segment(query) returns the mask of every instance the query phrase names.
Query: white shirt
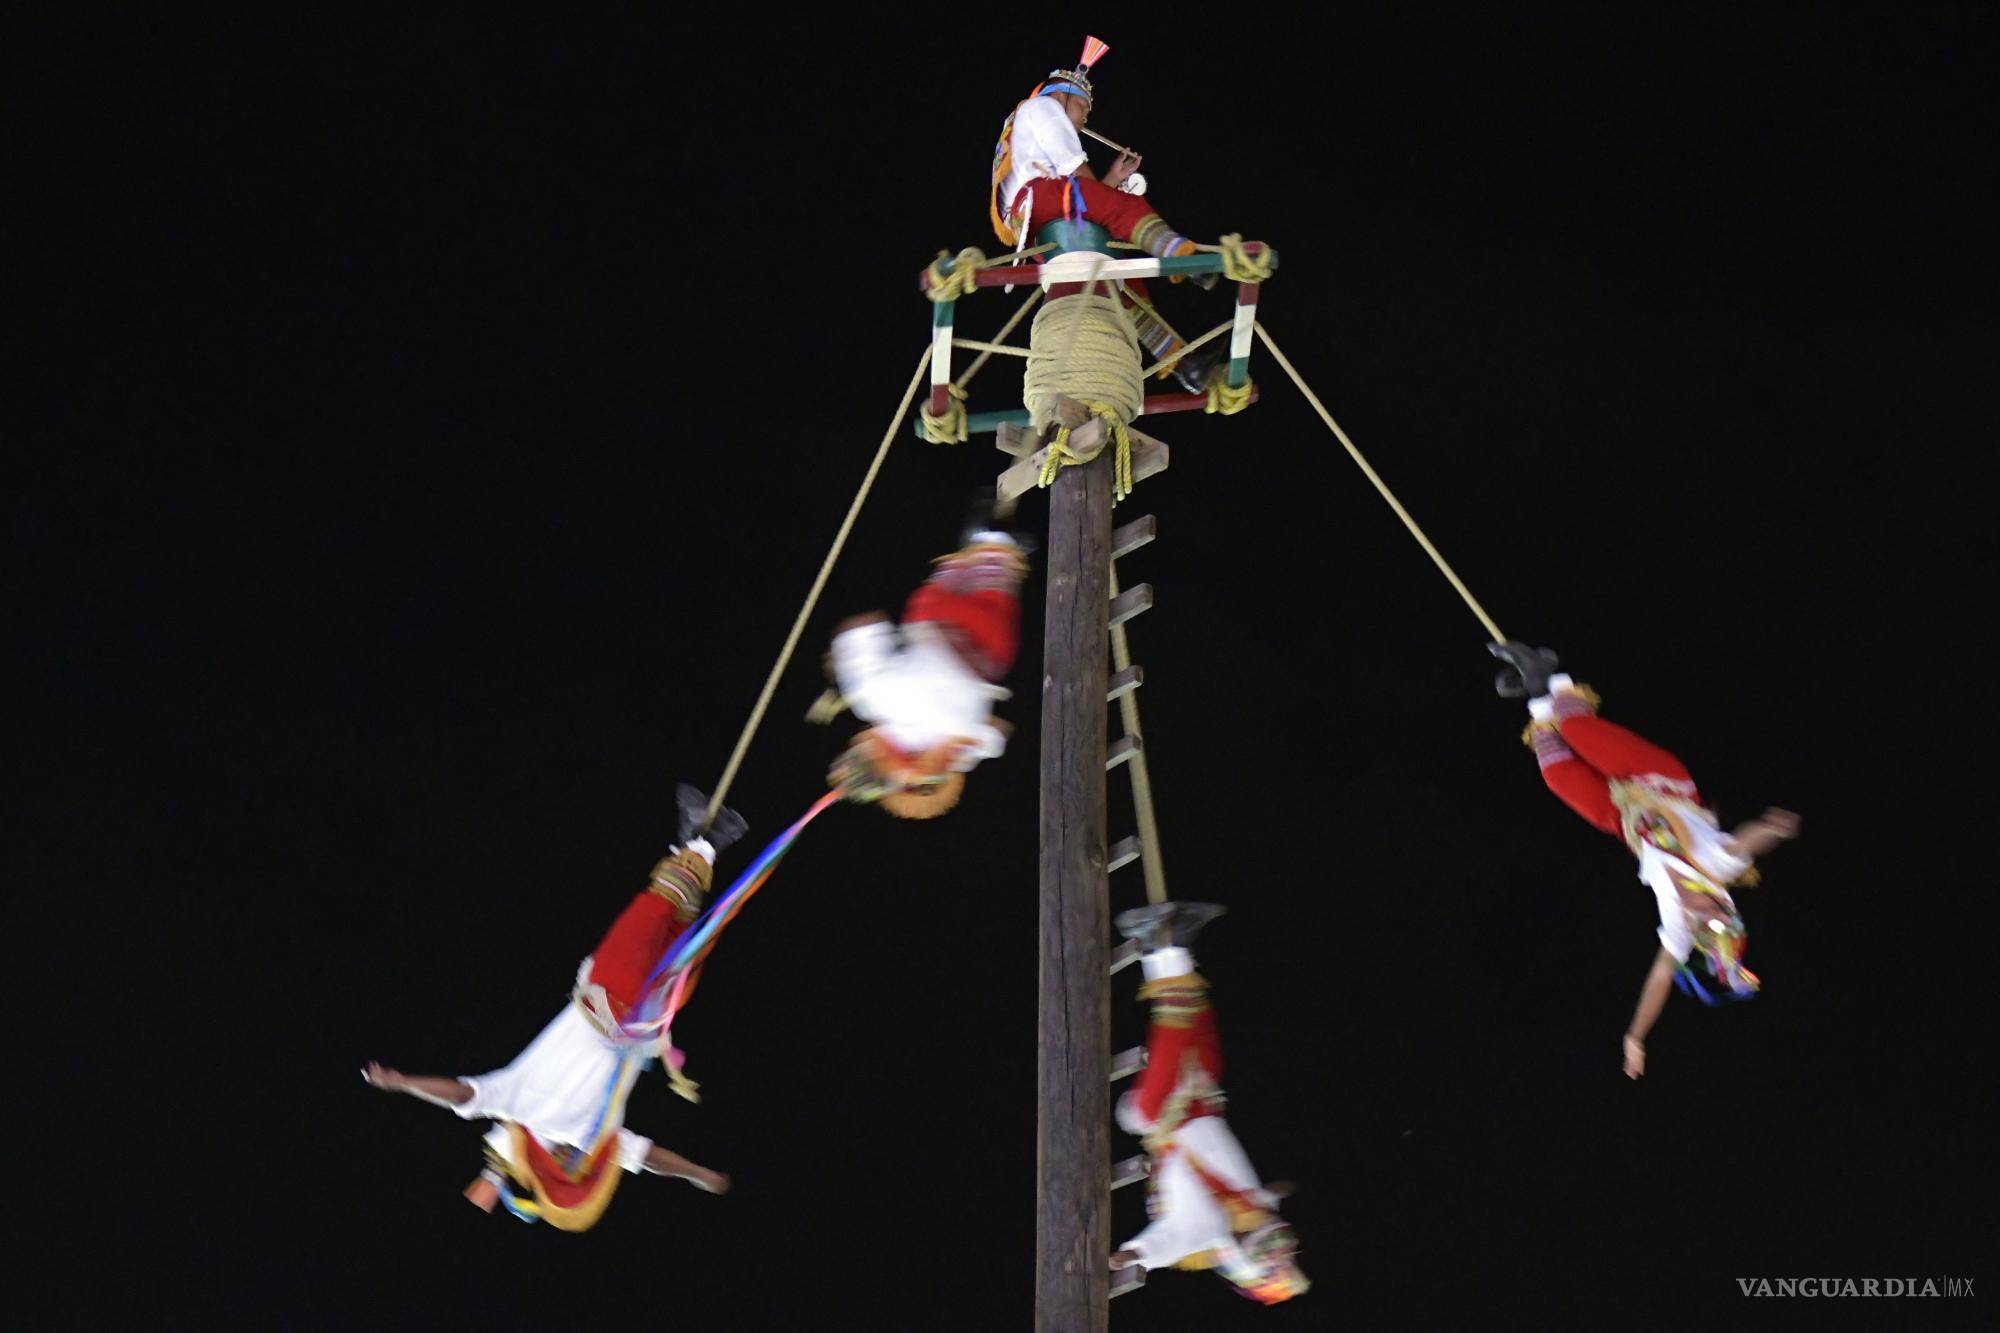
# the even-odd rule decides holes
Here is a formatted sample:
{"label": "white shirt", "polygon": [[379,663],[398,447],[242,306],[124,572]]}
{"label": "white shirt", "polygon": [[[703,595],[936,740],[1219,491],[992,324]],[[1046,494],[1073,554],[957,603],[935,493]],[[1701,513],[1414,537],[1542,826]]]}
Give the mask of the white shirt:
{"label": "white shirt", "polygon": [[1265,1192],[1248,1158],[1221,1116],[1199,1116],[1185,1122],[1173,1137],[1174,1148],[1157,1168],[1152,1180],[1154,1221],[1121,1248],[1133,1251],[1145,1269],[1167,1267],[1186,1257],[1211,1249],[1218,1251],[1218,1266],[1236,1272],[1250,1267],[1239,1252],[1228,1213],[1193,1168],[1195,1160],[1213,1177],[1248,1195],[1260,1208],[1275,1209],[1277,1200]]}
{"label": "white shirt", "polygon": [[838,687],[856,716],[873,725],[889,743],[908,753],[920,753],[956,737],[971,740],[972,749],[953,766],[963,771],[1004,751],[1005,735],[990,723],[992,700],[1006,695],[973,671],[929,622],[919,621],[900,631],[880,620],[844,631],[833,639],[832,656]]}
{"label": "white shirt", "polygon": [[[620,1064],[621,1053],[594,1029],[574,1003],[569,1004],[510,1064],[499,1070],[462,1080],[474,1090],[470,1101],[452,1108],[461,1118],[519,1123],[545,1145],[558,1144],[588,1149],[608,1092]],[[640,1171],[652,1141],[622,1128],[623,1103],[612,1108],[610,1123],[618,1127],[620,1165],[629,1172]],[[485,1140],[505,1156],[510,1143],[503,1125],[496,1125]]]}
{"label": "white shirt", "polygon": [[1063,106],[1054,96],[1037,96],[1021,104],[1014,114],[1011,136],[1011,171],[1001,183],[996,198],[1003,217],[1009,214],[1018,191],[1030,181],[1038,178],[1070,176],[1087,160],[1080,137]]}
{"label": "white shirt", "polygon": [[1657,934],[1663,948],[1678,962],[1686,962],[1694,947],[1694,937],[1687,924],[1687,913],[1674,879],[1674,872],[1707,880],[1718,898],[1718,908],[1734,913],[1734,903],[1724,886],[1741,876],[1753,862],[1730,851],[1713,813],[1691,801],[1674,801],[1674,812],[1680,821],[1689,858],[1676,857],[1649,843],[1642,843],[1638,853],[1638,877],[1654,891],[1661,922]]}

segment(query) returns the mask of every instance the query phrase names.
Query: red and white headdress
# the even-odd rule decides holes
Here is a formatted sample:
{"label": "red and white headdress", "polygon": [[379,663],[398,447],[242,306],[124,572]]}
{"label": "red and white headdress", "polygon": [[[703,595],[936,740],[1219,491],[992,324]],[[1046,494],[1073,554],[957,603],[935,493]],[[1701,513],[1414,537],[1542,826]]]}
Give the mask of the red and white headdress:
{"label": "red and white headdress", "polygon": [[1082,96],[1087,101],[1093,100],[1093,89],[1088,76],[1094,66],[1108,51],[1108,44],[1093,36],[1087,36],[1080,58],[1075,68],[1053,70],[1037,91],[1037,95],[1055,92],[1067,92]]}

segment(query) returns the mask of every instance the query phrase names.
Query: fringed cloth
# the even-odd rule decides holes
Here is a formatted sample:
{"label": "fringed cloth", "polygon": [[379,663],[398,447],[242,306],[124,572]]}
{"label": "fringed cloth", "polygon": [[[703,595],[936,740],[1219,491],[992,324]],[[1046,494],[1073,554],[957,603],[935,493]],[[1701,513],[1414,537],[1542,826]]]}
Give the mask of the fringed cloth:
{"label": "fringed cloth", "polygon": [[504,1203],[513,1214],[528,1222],[546,1221],[557,1229],[580,1232],[592,1228],[606,1210],[624,1172],[620,1160],[620,1137],[625,1103],[642,1062],[630,1058],[622,1060],[607,1092],[607,1102],[599,1117],[594,1146],[587,1153],[571,1150],[552,1152],[518,1122],[505,1124],[509,1150],[504,1156],[489,1145],[486,1153],[492,1168],[506,1179],[500,1187]]}

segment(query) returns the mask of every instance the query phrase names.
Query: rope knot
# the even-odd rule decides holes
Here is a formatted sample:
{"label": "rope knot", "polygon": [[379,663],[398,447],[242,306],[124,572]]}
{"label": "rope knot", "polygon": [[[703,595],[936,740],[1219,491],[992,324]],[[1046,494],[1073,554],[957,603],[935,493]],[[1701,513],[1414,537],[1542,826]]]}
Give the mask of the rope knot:
{"label": "rope knot", "polygon": [[926,441],[936,444],[954,444],[966,442],[970,433],[965,405],[967,394],[958,383],[947,384],[949,399],[945,412],[933,414],[926,405],[920,412],[923,436]]}
{"label": "rope knot", "polygon": [[[1115,444],[1114,469],[1114,504],[1129,495],[1133,487],[1130,434],[1126,423],[1111,406],[1100,402],[1086,401],[1092,417],[1105,420],[1110,443]],[[1066,425],[1061,427],[1047,448],[1038,484],[1042,489],[1050,486],[1062,467],[1090,463],[1102,453],[1107,441],[1101,438],[1095,447],[1079,450],[1070,448],[1071,428]]]}
{"label": "rope knot", "polygon": [[1274,270],[1274,255],[1268,247],[1253,255],[1246,250],[1241,234],[1230,234],[1220,238],[1218,248],[1222,256],[1224,276],[1233,282],[1257,284],[1267,280]]}
{"label": "rope knot", "polygon": [[926,293],[932,302],[952,301],[976,291],[977,271],[988,263],[983,251],[973,247],[965,247],[954,257],[947,251],[941,251],[927,269],[928,278]]}
{"label": "rope knot", "polygon": [[1248,378],[1239,387],[1228,386],[1226,374],[1216,373],[1211,375],[1206,388],[1208,402],[1203,411],[1209,414],[1233,415],[1250,406],[1254,385]]}

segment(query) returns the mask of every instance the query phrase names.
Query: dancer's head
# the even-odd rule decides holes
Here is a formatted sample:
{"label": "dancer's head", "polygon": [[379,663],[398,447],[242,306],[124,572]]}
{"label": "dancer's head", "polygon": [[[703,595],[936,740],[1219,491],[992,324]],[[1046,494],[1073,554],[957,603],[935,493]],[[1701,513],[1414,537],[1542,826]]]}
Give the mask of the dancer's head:
{"label": "dancer's head", "polygon": [[886,812],[901,819],[930,819],[944,814],[956,805],[964,789],[964,775],[953,768],[962,747],[950,741],[918,754],[907,753],[887,741],[874,728],[857,734],[829,772],[829,784],[842,789],[850,799],[865,804],[879,803]]}
{"label": "dancer's head", "polygon": [[1077,63],[1073,68],[1052,70],[1037,90],[1037,95],[1055,97],[1061,101],[1073,124],[1080,128],[1086,121],[1094,98],[1090,75],[1094,66],[1108,51],[1108,45],[1093,36],[1087,38]]}
{"label": "dancer's head", "polygon": [[1275,1219],[1240,1237],[1237,1242],[1243,1264],[1226,1273],[1229,1279],[1244,1295],[1263,1304],[1275,1304],[1303,1294],[1311,1285],[1296,1263],[1298,1245],[1295,1234],[1287,1223]]}
{"label": "dancer's head", "polygon": [[1747,944],[1747,931],[1741,918],[1729,902],[1706,895],[1692,895],[1699,901],[1689,902],[1690,894],[1683,893],[1683,906],[1695,947],[1677,977],[1680,987],[1706,1004],[1713,1005],[1752,998],[1760,986],[1759,978],[1742,963]]}

